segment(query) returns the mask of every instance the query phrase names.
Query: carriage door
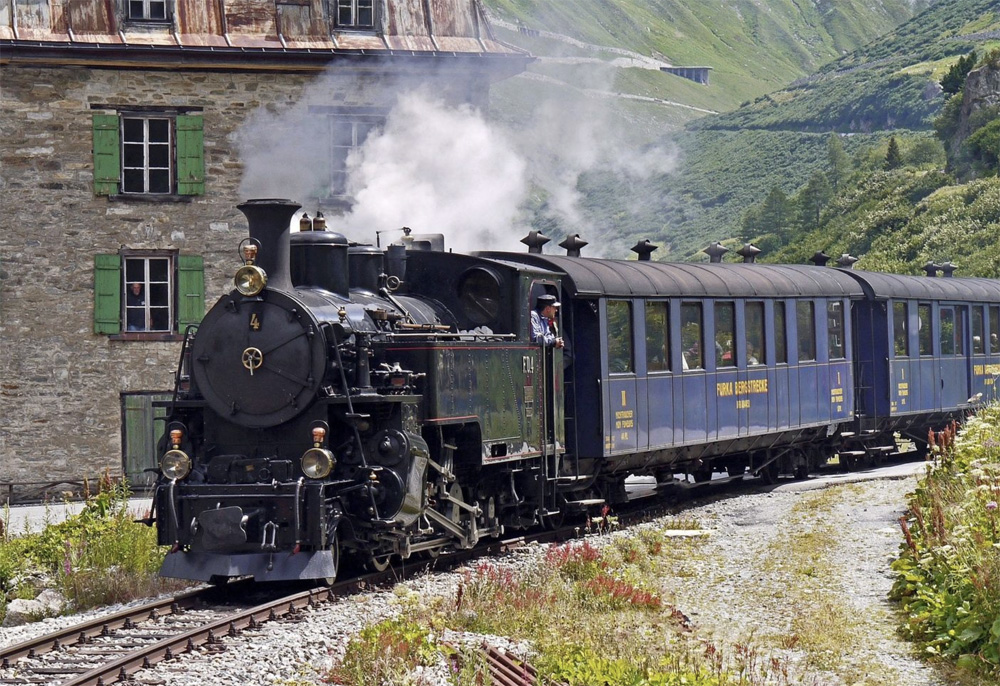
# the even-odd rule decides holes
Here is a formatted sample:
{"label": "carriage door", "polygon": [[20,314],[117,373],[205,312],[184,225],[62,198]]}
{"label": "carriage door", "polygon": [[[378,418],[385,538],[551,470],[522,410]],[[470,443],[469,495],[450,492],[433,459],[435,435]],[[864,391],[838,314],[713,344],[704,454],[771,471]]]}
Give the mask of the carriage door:
{"label": "carriage door", "polygon": [[634,317],[631,302],[623,300],[607,300],[606,304],[605,331],[605,362],[607,366],[602,374],[607,381],[603,395],[604,417],[605,454],[635,451],[638,445],[637,402],[637,390],[633,328]]}
{"label": "carriage door", "polygon": [[940,371],[941,375],[941,408],[951,408],[965,404],[970,396],[970,378],[971,370],[968,346],[968,306],[946,305],[939,308]]}

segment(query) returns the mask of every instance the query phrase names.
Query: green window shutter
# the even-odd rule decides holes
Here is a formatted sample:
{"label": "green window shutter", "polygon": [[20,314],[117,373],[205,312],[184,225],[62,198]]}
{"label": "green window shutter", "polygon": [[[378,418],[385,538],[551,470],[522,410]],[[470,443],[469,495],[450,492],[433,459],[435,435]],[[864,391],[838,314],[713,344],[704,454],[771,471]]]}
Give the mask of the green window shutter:
{"label": "green window shutter", "polygon": [[94,188],[95,195],[112,195],[117,194],[121,171],[119,120],[118,115],[92,114],[93,134]]}
{"label": "green window shutter", "polygon": [[121,270],[121,256],[116,254],[107,255],[98,253],[95,257],[94,282],[94,332],[100,334],[113,334],[121,332],[121,295],[122,291]]}
{"label": "green window shutter", "polygon": [[182,335],[188,325],[199,323],[204,315],[204,278],[203,257],[196,255],[178,255],[178,330]]}
{"label": "green window shutter", "polygon": [[205,189],[204,156],[203,123],[203,117],[199,115],[180,115],[176,117],[177,163],[177,192],[181,195],[204,195]]}

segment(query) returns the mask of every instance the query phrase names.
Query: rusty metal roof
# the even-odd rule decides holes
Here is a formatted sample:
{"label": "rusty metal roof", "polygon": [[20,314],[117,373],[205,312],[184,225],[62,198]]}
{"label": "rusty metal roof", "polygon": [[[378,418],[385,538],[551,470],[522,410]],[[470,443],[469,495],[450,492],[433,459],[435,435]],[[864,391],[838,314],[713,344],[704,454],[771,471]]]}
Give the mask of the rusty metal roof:
{"label": "rusty metal roof", "polygon": [[391,0],[375,3],[377,17],[372,28],[361,30],[339,27],[331,13],[336,11],[336,3],[319,0],[173,0],[167,3],[169,17],[162,21],[128,19],[125,12],[129,3],[103,0],[10,0],[0,3],[0,43],[4,49],[3,62],[17,61],[20,55],[42,55],[41,50],[84,53],[96,57],[96,48],[115,50],[119,58],[125,50],[135,59],[169,52],[184,52],[188,58],[216,59],[245,60],[249,69],[260,57],[319,62],[338,55],[371,56],[430,55],[530,59],[526,52],[495,40],[478,0]]}

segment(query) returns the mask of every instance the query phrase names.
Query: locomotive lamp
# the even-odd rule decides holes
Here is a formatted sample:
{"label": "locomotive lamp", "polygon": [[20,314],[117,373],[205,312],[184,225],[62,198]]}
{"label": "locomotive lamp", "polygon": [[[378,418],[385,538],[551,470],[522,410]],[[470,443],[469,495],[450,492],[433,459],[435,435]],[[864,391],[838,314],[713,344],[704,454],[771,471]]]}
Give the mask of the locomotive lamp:
{"label": "locomotive lamp", "polygon": [[178,429],[174,429],[170,431],[170,444],[174,447],[165,453],[160,462],[161,473],[166,477],[173,480],[181,479],[187,476],[191,469],[191,459],[185,452],[180,449],[182,437],[182,431]]}
{"label": "locomotive lamp", "polygon": [[329,475],[335,464],[336,460],[330,451],[322,447],[326,436],[326,429],[322,427],[314,427],[312,431],[313,447],[306,451],[301,458],[301,467],[303,472],[308,478],[317,479],[322,479]]}
{"label": "locomotive lamp", "polygon": [[244,240],[240,246],[244,265],[236,271],[234,281],[238,292],[245,296],[255,296],[263,290],[267,282],[267,275],[262,268],[254,264],[258,251],[258,245],[250,240]]}

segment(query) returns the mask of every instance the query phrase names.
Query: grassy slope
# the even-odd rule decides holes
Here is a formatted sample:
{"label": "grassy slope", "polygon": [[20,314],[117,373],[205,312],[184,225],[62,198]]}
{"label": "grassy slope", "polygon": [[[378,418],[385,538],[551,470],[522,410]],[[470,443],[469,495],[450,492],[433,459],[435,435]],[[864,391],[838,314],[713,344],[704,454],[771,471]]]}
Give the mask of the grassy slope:
{"label": "grassy slope", "polygon": [[[675,138],[683,151],[679,171],[637,186],[604,177],[584,179],[579,186],[588,191],[587,210],[593,223],[611,227],[625,245],[637,238],[650,238],[664,246],[655,259],[694,259],[709,242],[733,236],[742,213],[776,185],[790,194],[826,161],[826,130],[855,131],[847,141],[848,153],[871,142],[864,131],[879,139],[885,130],[910,127],[926,131],[942,99],[933,92],[933,82],[961,54],[990,45],[982,41],[962,40],[961,35],[1000,28],[1000,13],[995,0],[942,0],[878,40],[871,39],[907,17],[910,7],[904,3],[822,2],[798,8],[793,2],[774,0],[764,9],[751,2],[699,2],[676,0],[552,3],[535,0],[490,0],[489,5],[499,17],[590,42],[628,48],[645,55],[657,51],[676,64],[714,66],[709,88],[672,76],[637,69],[621,70],[614,81],[615,89],[723,112],[748,99],[744,106],[717,117],[665,104],[628,102],[619,106],[621,119],[635,138],[654,137],[686,123],[689,130]],[[501,85],[496,92],[497,110],[510,121],[529,115],[530,86],[522,77]],[[539,55],[562,53],[566,45],[542,38],[526,39],[518,33],[500,31],[502,39],[524,45]],[[568,90],[582,75],[542,61],[531,69],[565,81]],[[552,221],[538,225],[554,237],[574,230]],[[868,44],[823,67],[824,62],[863,43]],[[799,84],[779,91],[773,90],[797,79]]]}

